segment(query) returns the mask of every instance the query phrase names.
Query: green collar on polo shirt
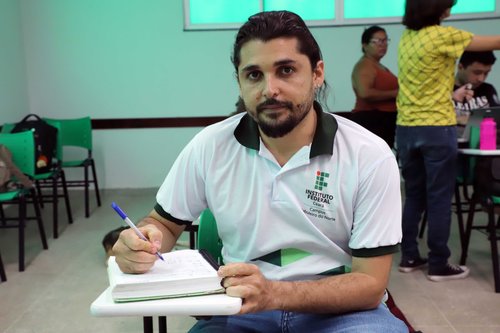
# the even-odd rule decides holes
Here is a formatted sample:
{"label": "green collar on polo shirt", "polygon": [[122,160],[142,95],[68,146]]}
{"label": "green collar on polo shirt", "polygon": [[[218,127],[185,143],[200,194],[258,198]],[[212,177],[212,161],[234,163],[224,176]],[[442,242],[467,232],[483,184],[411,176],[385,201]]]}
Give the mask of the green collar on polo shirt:
{"label": "green collar on polo shirt", "polygon": [[[332,155],[333,151],[333,145],[335,136],[338,126],[336,119],[323,111],[321,105],[315,101],[314,104],[314,109],[318,116],[317,119],[318,119],[309,157],[312,158],[324,154]],[[256,122],[246,113],[241,119],[234,132],[235,137],[239,143],[248,148],[258,150],[260,145],[258,126]]]}

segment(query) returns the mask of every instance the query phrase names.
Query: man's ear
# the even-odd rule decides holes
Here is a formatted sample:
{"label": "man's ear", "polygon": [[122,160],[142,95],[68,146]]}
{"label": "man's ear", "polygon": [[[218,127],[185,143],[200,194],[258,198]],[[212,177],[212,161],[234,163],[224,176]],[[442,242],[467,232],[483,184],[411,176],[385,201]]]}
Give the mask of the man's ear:
{"label": "man's ear", "polygon": [[324,62],[321,60],[319,60],[316,65],[316,66],[313,70],[313,82],[315,87],[320,87],[322,84],[323,86],[324,78]]}

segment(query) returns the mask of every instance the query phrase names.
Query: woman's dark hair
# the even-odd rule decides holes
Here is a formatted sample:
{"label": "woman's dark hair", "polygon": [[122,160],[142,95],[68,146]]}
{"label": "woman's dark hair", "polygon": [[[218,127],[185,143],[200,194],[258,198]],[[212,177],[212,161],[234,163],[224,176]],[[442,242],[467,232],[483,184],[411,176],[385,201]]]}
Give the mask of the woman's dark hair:
{"label": "woman's dark hair", "polygon": [[415,30],[419,30],[425,27],[435,25],[440,25],[442,17],[446,10],[452,7],[456,4],[457,0],[406,0],[405,11],[402,23],[409,29]]}
{"label": "woman's dark hair", "polygon": [[[292,12],[286,11],[269,11],[258,13],[249,17],[246,23],[241,26],[236,36],[231,59],[236,72],[236,77],[238,74],[238,67],[241,61],[240,54],[241,49],[244,44],[252,40],[259,40],[266,42],[278,38],[296,38],[298,41],[299,52],[307,56],[313,69],[316,68],[318,61],[322,60],[322,55],[318,44],[303,20],[300,16]],[[326,94],[327,84],[325,80],[323,85],[319,90],[317,94],[322,98],[326,107]]]}
{"label": "woman's dark hair", "polygon": [[[383,28],[379,26],[373,25],[375,26],[371,26],[365,29],[361,37],[361,43],[364,44],[369,44],[374,34],[380,31],[386,33],[386,30]],[[362,49],[363,54],[365,52],[363,48]]]}

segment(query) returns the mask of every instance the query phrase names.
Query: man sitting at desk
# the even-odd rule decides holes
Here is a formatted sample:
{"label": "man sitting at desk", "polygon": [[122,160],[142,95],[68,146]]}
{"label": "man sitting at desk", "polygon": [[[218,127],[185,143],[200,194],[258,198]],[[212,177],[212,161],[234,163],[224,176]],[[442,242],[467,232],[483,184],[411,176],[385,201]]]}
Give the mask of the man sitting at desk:
{"label": "man sitting at desk", "polygon": [[455,82],[453,99],[457,116],[457,123],[465,125],[470,110],[500,105],[500,101],[496,89],[490,84],[485,82],[496,60],[492,51],[475,52],[465,51],[462,55],[459,61],[455,78]]}
{"label": "man sitting at desk", "polygon": [[399,171],[394,155],[382,139],[349,120],[324,112],[316,98],[321,99],[325,90],[324,64],[318,44],[301,18],[290,11],[260,13],[250,17],[237,33],[232,58],[242,101],[246,111],[203,129],[182,151],[157,193],[154,209],[138,225],[151,242],[141,241],[132,230],[123,231],[113,249],[120,268],[125,272],[142,273],[147,271],[156,259],[155,252],[171,250],[182,231],[208,207],[214,214],[223,246],[222,253],[225,264],[219,270],[227,295],[244,299],[239,315],[214,317],[198,321],[190,332],[270,332],[279,331],[302,332],[408,332],[406,326],[391,314],[381,302],[390,274],[393,253],[397,251],[401,238],[401,204]]}

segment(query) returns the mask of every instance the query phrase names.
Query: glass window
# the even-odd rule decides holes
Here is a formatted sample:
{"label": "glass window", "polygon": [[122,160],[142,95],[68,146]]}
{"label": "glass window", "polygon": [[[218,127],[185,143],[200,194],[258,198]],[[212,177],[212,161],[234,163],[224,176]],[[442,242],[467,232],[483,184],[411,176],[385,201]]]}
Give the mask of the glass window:
{"label": "glass window", "polygon": [[301,16],[305,20],[331,20],[335,18],[335,2],[332,0],[264,0],[264,11],[283,10],[288,10],[296,13]]}
{"label": "glass window", "polygon": [[[375,22],[382,24],[392,22],[399,22],[404,13],[405,0],[184,0],[185,16],[185,29],[236,29],[252,15],[260,11],[283,10],[288,10],[298,13],[310,26],[319,25],[370,24]],[[471,18],[485,18],[500,17],[500,0],[458,0],[451,13],[457,15],[456,19]]]}
{"label": "glass window", "polygon": [[249,16],[261,11],[260,2],[259,0],[242,1],[232,0],[189,0],[189,16],[190,24],[196,25],[197,24],[210,24],[233,23],[242,23],[246,21]]}
{"label": "glass window", "polygon": [[495,0],[459,0],[456,4],[452,9],[452,14],[466,14],[486,12],[495,12],[496,6]]}
{"label": "glass window", "polygon": [[357,0],[344,0],[344,18],[347,19],[375,18],[388,17],[401,17],[404,13],[405,0],[379,0],[375,1]]}

